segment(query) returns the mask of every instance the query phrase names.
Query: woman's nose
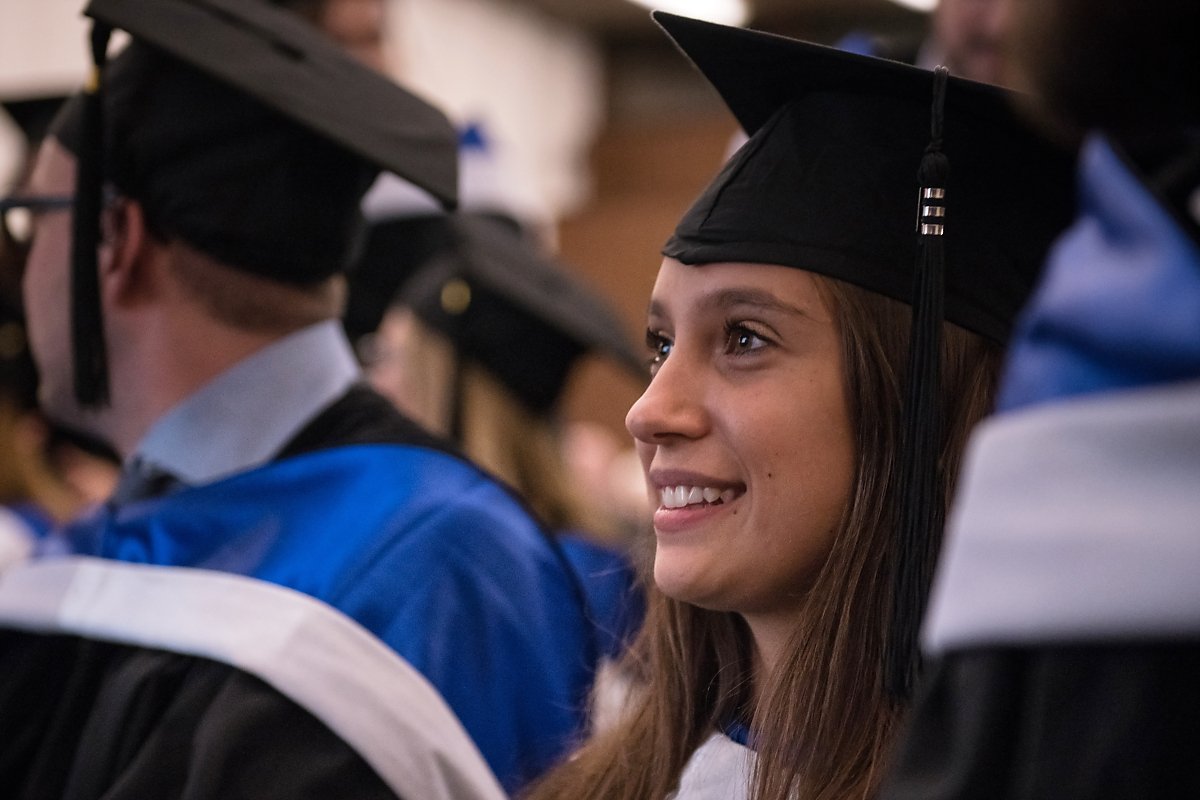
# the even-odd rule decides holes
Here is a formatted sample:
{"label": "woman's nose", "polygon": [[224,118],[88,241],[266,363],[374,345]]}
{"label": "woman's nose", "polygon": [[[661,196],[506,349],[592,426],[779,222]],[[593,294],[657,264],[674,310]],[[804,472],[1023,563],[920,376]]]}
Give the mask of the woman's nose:
{"label": "woman's nose", "polygon": [[699,367],[685,360],[676,350],[662,364],[641,397],[632,405],[626,417],[626,427],[634,438],[647,444],[664,444],[674,438],[691,439],[703,436],[708,427],[708,416],[704,407],[703,379]]}

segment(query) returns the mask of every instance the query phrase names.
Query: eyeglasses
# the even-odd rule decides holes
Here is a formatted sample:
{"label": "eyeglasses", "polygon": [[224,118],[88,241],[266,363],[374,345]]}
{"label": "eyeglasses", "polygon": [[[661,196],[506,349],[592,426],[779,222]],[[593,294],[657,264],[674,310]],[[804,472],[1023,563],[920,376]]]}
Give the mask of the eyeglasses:
{"label": "eyeglasses", "polygon": [[22,251],[27,251],[33,232],[33,220],[38,214],[68,209],[73,205],[73,196],[54,196],[14,195],[7,197],[0,197],[0,236],[5,246],[10,246]]}

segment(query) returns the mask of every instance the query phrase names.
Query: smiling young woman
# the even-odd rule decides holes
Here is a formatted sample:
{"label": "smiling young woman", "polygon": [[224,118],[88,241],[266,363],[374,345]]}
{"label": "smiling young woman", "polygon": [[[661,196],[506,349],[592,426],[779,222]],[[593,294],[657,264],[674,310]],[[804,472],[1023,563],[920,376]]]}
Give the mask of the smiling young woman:
{"label": "smiling young woman", "polygon": [[[684,217],[667,244],[646,321],[653,379],[627,416],[645,471],[656,534],[647,620],[627,659],[632,684],[626,712],[614,728],[596,735],[534,790],[533,798],[830,800],[870,797],[876,789],[919,673],[916,633],[967,431],[990,410],[1002,345],[1013,317],[1034,282],[1045,249],[1070,215],[1070,160],[1032,137],[1009,112],[1003,91],[924,71],[749,31],[657,14],[668,32],[722,94],[750,137]],[[916,227],[912,200],[923,197]]]}
{"label": "smiling young woman", "polygon": [[660,589],[673,598],[705,607],[742,613],[760,645],[789,629],[806,587],[819,570],[837,526],[853,476],[854,440],[845,398],[837,325],[813,275],[797,270],[757,264],[710,264],[696,269],[667,258],[658,274],[648,325],[655,356],[653,383],[630,411],[626,422],[635,439],[651,492],[657,541],[653,578]]}

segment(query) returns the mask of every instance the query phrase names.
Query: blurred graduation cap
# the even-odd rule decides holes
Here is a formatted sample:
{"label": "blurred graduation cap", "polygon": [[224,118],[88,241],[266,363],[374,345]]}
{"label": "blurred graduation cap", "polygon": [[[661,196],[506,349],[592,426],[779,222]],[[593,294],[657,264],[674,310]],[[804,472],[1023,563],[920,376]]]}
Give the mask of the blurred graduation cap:
{"label": "blurred graduation cap", "polygon": [[381,179],[363,203],[371,225],[360,257],[349,272],[350,288],[344,322],[348,336],[356,343],[376,331],[389,307],[400,304],[411,308],[427,325],[447,336],[460,354],[481,364],[533,411],[546,411],[559,401],[573,363],[587,352],[606,355],[644,381],[647,374],[641,351],[625,336],[623,323],[608,304],[542,251],[526,225],[540,221],[525,193],[499,163],[497,150],[482,121],[467,123],[459,132],[460,180],[459,213],[444,215],[411,185]]}
{"label": "blurred graduation cap", "polygon": [[940,416],[937,400],[941,324],[945,319],[1000,344],[1006,340],[1014,317],[1030,293],[1050,242],[1067,226],[1073,211],[1072,158],[1039,139],[1010,109],[1010,95],[1000,89],[901,64],[754,31],[721,26],[658,12],[653,17],[717,90],[750,137],[683,218],[662,252],[684,263],[747,262],[790,266],[846,281],[913,306],[913,322],[900,470],[899,556],[894,575],[894,609],[885,673],[894,696],[909,697],[919,664],[917,634],[942,527],[944,502],[938,478]]}
{"label": "blurred graduation cap", "polygon": [[446,218],[448,225],[447,246],[427,261],[403,286],[395,301],[410,308],[421,320],[450,339],[459,355],[481,364],[529,408],[540,413],[551,409],[560,399],[573,364],[586,353],[605,355],[643,381],[646,376],[645,360],[625,332],[625,326],[608,304],[504,221],[484,215],[461,213]]}
{"label": "blurred graduation cap", "polygon": [[[362,252],[350,270],[350,290],[343,324],[352,342],[374,332],[395,300],[400,287],[436,253],[448,248],[453,237],[452,224],[429,194],[413,184],[393,175],[381,175],[364,198],[362,208],[369,225]],[[477,120],[468,122],[458,130],[459,184],[458,209],[478,217],[488,217],[507,224],[518,238],[530,235],[525,223],[530,220],[524,213],[529,207],[523,190],[514,186],[515,180],[501,169],[497,150],[483,123]]]}
{"label": "blurred graduation cap", "polygon": [[35,146],[44,137],[56,115],[67,98],[61,95],[49,95],[6,100],[1,103],[3,109],[20,129],[31,146]]}
{"label": "blurred graduation cap", "polygon": [[59,96],[31,96],[17,98],[11,97],[0,100],[0,193],[11,191],[13,186],[21,184],[28,171],[28,162],[65,97]]}
{"label": "blurred graduation cap", "polygon": [[[94,19],[91,42],[96,71],[84,95],[72,103],[56,124],[55,135],[80,158],[74,239],[73,313],[77,395],[83,404],[96,405],[107,401],[107,372],[97,296],[96,253],[102,184],[109,182],[144,205],[149,228],[159,236],[176,237],[237,269],[285,282],[304,284],[324,279],[345,267],[362,228],[358,203],[380,169],[397,173],[451,208],[457,193],[455,131],[440,111],[360,64],[298,16],[258,0],[92,0],[84,12]],[[107,66],[106,53],[110,32],[119,28],[129,32],[134,42]]]}

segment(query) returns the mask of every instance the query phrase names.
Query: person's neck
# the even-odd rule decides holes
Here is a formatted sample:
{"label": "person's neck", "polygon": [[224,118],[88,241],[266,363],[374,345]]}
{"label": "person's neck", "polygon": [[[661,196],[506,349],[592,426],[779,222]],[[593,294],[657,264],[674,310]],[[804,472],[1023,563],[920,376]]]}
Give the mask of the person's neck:
{"label": "person's neck", "polygon": [[110,425],[112,443],[123,456],[131,454],[153,424],[180,402],[247,357],[281,338],[285,334],[252,332],[234,328],[194,312],[183,310],[176,314],[162,314],[151,320],[145,320],[135,336],[125,338],[126,346],[120,351],[113,353],[112,364],[114,407]]}
{"label": "person's neck", "polygon": [[762,698],[762,695],[783,658],[788,644],[796,629],[795,613],[785,614],[772,613],[770,614],[744,614],[743,616],[751,633],[753,644],[753,698],[756,706]]}

